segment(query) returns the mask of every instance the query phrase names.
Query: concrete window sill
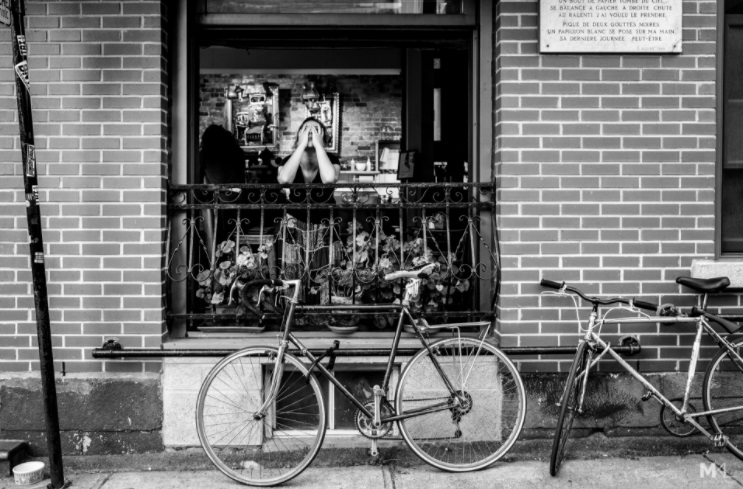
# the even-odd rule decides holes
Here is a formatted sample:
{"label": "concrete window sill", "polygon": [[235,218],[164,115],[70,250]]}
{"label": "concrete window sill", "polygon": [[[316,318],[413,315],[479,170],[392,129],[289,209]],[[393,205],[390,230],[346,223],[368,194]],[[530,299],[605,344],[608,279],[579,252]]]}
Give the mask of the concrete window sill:
{"label": "concrete window sill", "polygon": [[739,259],[702,260],[693,260],[691,270],[691,276],[697,278],[712,278],[725,276],[729,278],[731,282],[730,289],[743,289],[743,258]]}
{"label": "concrete window sill", "polygon": [[[252,335],[244,334],[235,334],[191,333],[189,338],[171,338],[163,343],[163,349],[218,349],[237,350],[251,346],[278,346],[278,333],[274,331],[269,333],[261,333]],[[357,333],[352,335],[342,336],[324,332],[301,332],[295,335],[309,349],[324,349],[330,347],[335,339],[340,340],[340,349],[390,349],[393,339],[393,334],[375,333]],[[411,334],[404,332],[399,345],[400,348],[421,348],[421,342]]]}

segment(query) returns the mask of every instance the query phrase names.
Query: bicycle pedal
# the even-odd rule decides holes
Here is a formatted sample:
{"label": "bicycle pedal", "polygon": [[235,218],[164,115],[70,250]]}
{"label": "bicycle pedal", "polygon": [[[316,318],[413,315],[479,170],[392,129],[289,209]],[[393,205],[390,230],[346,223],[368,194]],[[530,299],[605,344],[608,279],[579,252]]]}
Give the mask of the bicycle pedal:
{"label": "bicycle pedal", "polygon": [[728,439],[729,438],[721,433],[718,433],[714,435],[712,439],[714,446],[720,448],[726,446]]}

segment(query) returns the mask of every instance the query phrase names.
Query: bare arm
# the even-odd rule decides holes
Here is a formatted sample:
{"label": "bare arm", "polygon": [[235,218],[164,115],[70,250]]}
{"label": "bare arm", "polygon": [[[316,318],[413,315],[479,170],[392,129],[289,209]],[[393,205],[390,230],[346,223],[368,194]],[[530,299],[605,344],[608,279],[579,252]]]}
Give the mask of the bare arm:
{"label": "bare arm", "polygon": [[308,143],[308,136],[306,132],[300,135],[297,147],[290,157],[285,161],[284,165],[279,168],[278,172],[277,181],[281,184],[288,184],[293,183],[303,155]]}
{"label": "bare arm", "polygon": [[320,175],[323,183],[328,184],[337,182],[339,177],[340,169],[338,165],[334,165],[330,160],[324,148],[324,145],[318,132],[312,132],[313,141],[313,145],[315,149],[317,157]]}

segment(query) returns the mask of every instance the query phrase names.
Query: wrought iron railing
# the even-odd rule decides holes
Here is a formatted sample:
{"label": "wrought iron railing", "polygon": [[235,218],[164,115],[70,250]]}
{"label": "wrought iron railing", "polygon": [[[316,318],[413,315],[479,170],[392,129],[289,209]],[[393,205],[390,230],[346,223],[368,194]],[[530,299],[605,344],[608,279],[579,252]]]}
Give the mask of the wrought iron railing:
{"label": "wrought iron railing", "polygon": [[[430,276],[413,308],[429,322],[493,319],[493,299],[497,285],[497,252],[494,239],[494,204],[491,185],[475,183],[397,184],[346,183],[333,185],[313,184],[287,185],[270,184],[230,185],[173,185],[169,190],[169,247],[166,266],[169,285],[169,320],[185,322],[188,330],[216,331],[226,328],[249,331],[276,327],[282,312],[281,301],[273,297],[259,297],[260,289],[244,286],[251,281],[263,278],[301,279],[304,285],[301,296],[306,304],[342,305],[400,303],[403,284],[385,282],[384,274],[436,261],[439,270]],[[328,328],[339,332],[392,330],[395,326],[385,312],[369,313],[346,308],[335,311],[305,313],[298,326],[311,330]]]}

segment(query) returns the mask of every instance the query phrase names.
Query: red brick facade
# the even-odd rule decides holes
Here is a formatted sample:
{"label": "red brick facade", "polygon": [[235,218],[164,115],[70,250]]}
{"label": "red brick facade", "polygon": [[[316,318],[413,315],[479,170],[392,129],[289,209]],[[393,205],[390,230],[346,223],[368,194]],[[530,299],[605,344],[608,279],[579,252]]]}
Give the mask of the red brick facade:
{"label": "red brick facade", "polygon": [[[685,0],[683,55],[539,55],[537,48],[537,2],[504,0],[497,4],[495,21],[496,158],[503,279],[500,322],[504,345],[574,345],[577,331],[572,303],[541,295],[540,277],[572,281],[594,294],[639,296],[653,301],[691,303],[696,300],[673,283],[675,276],[688,273],[693,259],[714,257],[716,2]],[[67,371],[160,371],[160,361],[93,361],[90,352],[108,337],[117,336],[125,347],[159,347],[164,331],[163,245],[166,237],[165,193],[168,165],[185,165],[183,161],[168,162],[167,22],[163,3],[140,1],[72,2],[28,2],[29,53],[45,238],[47,245],[55,360],[65,362]],[[0,371],[30,371],[38,367],[27,251],[17,119],[9,43],[0,44],[0,81],[0,214]],[[643,348],[643,370],[670,371],[684,368],[691,336],[687,329],[627,328],[605,334],[639,334]],[[520,361],[523,370],[564,370],[553,357]],[[713,304],[740,305],[738,295],[715,297]]]}
{"label": "red brick facade", "polygon": [[[164,189],[167,172],[167,100],[165,11],[160,2],[125,1],[107,2],[44,2],[27,2],[27,36],[29,43],[29,65],[46,251],[55,364],[64,363],[67,372],[92,371],[160,371],[160,363],[92,361],[91,350],[101,345],[105,337],[116,336],[129,347],[154,347],[160,345],[164,326],[162,256],[165,237]],[[9,42],[0,43],[2,66],[0,100],[0,272],[0,371],[26,371],[39,369],[30,278],[16,107]]]}
{"label": "red brick facade", "polygon": [[[636,296],[655,302],[672,302],[683,305],[696,304],[697,297],[673,283],[677,276],[689,275],[692,259],[714,259],[716,130],[716,1],[683,0],[683,55],[540,55],[538,51],[538,1],[499,1],[496,14],[496,117],[498,198],[503,258],[503,292],[500,314],[504,346],[575,345],[578,331],[573,303],[569,299],[544,296],[538,283],[541,277],[571,282],[591,294]],[[638,334],[643,348],[641,366],[644,371],[686,370],[694,328],[624,327],[603,332],[612,341],[625,334]],[[523,370],[548,371],[568,369],[571,358],[535,358],[520,363]],[[711,305],[739,306],[739,295],[729,295],[712,298]],[[707,358],[716,348],[711,343],[702,358]],[[580,317],[585,321],[590,310],[581,308]]]}

